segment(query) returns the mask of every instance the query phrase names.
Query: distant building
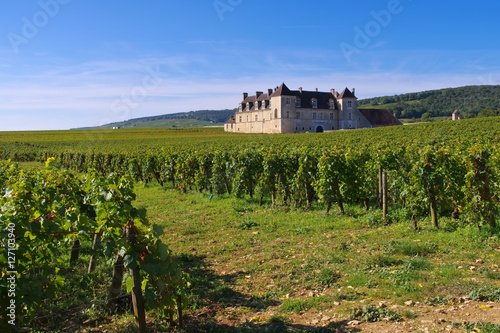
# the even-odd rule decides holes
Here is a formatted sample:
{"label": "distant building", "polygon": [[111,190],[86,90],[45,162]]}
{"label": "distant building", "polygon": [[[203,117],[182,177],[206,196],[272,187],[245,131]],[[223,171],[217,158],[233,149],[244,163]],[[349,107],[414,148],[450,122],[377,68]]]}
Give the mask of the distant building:
{"label": "distant building", "polygon": [[460,119],[459,112],[460,111],[456,110],[452,113],[452,120],[458,120]]}
{"label": "distant building", "polygon": [[243,98],[234,115],[225,124],[225,131],[245,133],[287,133],[310,132],[320,132],[336,130],[366,128],[396,125],[402,125],[388,110],[374,109],[358,109],[355,94],[355,89],[350,90],[345,88],[340,94],[333,89],[329,92],[306,91],[301,88],[292,91],[284,84],[273,89],[268,89],[266,93],[258,91],[254,96],[249,96],[248,93],[243,93]]}

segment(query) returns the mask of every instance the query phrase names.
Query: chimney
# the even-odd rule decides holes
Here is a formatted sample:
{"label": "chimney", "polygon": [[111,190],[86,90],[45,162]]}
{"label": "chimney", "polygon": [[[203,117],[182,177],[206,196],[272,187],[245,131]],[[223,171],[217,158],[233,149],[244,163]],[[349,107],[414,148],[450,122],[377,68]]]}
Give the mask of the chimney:
{"label": "chimney", "polygon": [[257,98],[264,93],[260,91],[256,91],[256,98]]}
{"label": "chimney", "polygon": [[318,88],[315,88],[315,91],[318,92]]}
{"label": "chimney", "polygon": [[335,98],[336,96],[335,91],[336,90],[332,88],[331,91],[332,94]]}
{"label": "chimney", "polygon": [[273,93],[273,89],[268,89],[268,96],[269,96]]}
{"label": "chimney", "polygon": [[299,87],[298,89],[301,94],[302,92],[302,87]]}
{"label": "chimney", "polygon": [[355,95],[355,88],[352,88],[352,94]]}
{"label": "chimney", "polygon": [[244,100],[248,97],[248,93],[244,92],[243,95],[243,100]]}

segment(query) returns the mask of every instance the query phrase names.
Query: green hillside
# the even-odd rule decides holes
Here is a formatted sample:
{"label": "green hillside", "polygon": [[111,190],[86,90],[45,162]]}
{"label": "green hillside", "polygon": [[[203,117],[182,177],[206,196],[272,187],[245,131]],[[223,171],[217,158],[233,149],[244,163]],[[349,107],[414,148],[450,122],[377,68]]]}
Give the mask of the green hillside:
{"label": "green hillside", "polygon": [[224,109],[226,110],[203,110],[177,113],[138,118],[107,124],[97,128],[108,129],[115,127],[126,128],[183,128],[195,127],[218,126],[222,126],[236,110]]}
{"label": "green hillside", "polygon": [[497,115],[500,111],[500,85],[488,85],[486,86],[468,86],[456,88],[433,90],[390,96],[385,96],[359,100],[358,104],[360,108],[382,108],[387,109],[398,118],[420,118],[424,113],[428,113],[433,117],[450,117],[454,110],[459,110],[462,118],[467,118],[478,116]]}

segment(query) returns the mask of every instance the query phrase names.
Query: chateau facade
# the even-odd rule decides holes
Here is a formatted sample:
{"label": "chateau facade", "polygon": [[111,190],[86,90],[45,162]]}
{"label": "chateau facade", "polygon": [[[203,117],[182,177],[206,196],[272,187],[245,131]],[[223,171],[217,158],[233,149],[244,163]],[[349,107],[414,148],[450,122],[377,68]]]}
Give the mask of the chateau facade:
{"label": "chateau facade", "polygon": [[257,91],[253,97],[243,92],[243,97],[234,116],[225,123],[225,131],[245,133],[283,133],[320,132],[336,130],[367,128],[402,124],[386,110],[359,110],[357,106],[357,99],[355,95],[355,89],[350,90],[345,88],[340,94],[333,89],[329,92],[307,91],[300,89],[291,91],[284,83],[282,85],[273,89],[268,89],[267,93]]}

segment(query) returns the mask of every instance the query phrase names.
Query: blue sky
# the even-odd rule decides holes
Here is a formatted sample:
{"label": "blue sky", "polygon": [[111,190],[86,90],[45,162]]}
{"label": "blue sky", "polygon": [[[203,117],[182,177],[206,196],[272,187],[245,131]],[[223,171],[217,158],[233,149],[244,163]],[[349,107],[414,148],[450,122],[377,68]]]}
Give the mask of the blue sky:
{"label": "blue sky", "polygon": [[466,85],[500,84],[500,21],[498,17],[500,2],[491,0],[474,3],[470,1],[391,0],[349,1],[296,1],[230,0],[176,1],[154,0],[142,2],[126,0],[55,0],[23,1],[7,0],[0,3],[0,130],[46,130],[98,125],[132,118],[192,110],[234,108],[241,99],[241,93],[272,88],[284,82],[292,89],[303,87],[306,91],[318,88],[323,91],[355,87],[358,98],[363,98]]}

